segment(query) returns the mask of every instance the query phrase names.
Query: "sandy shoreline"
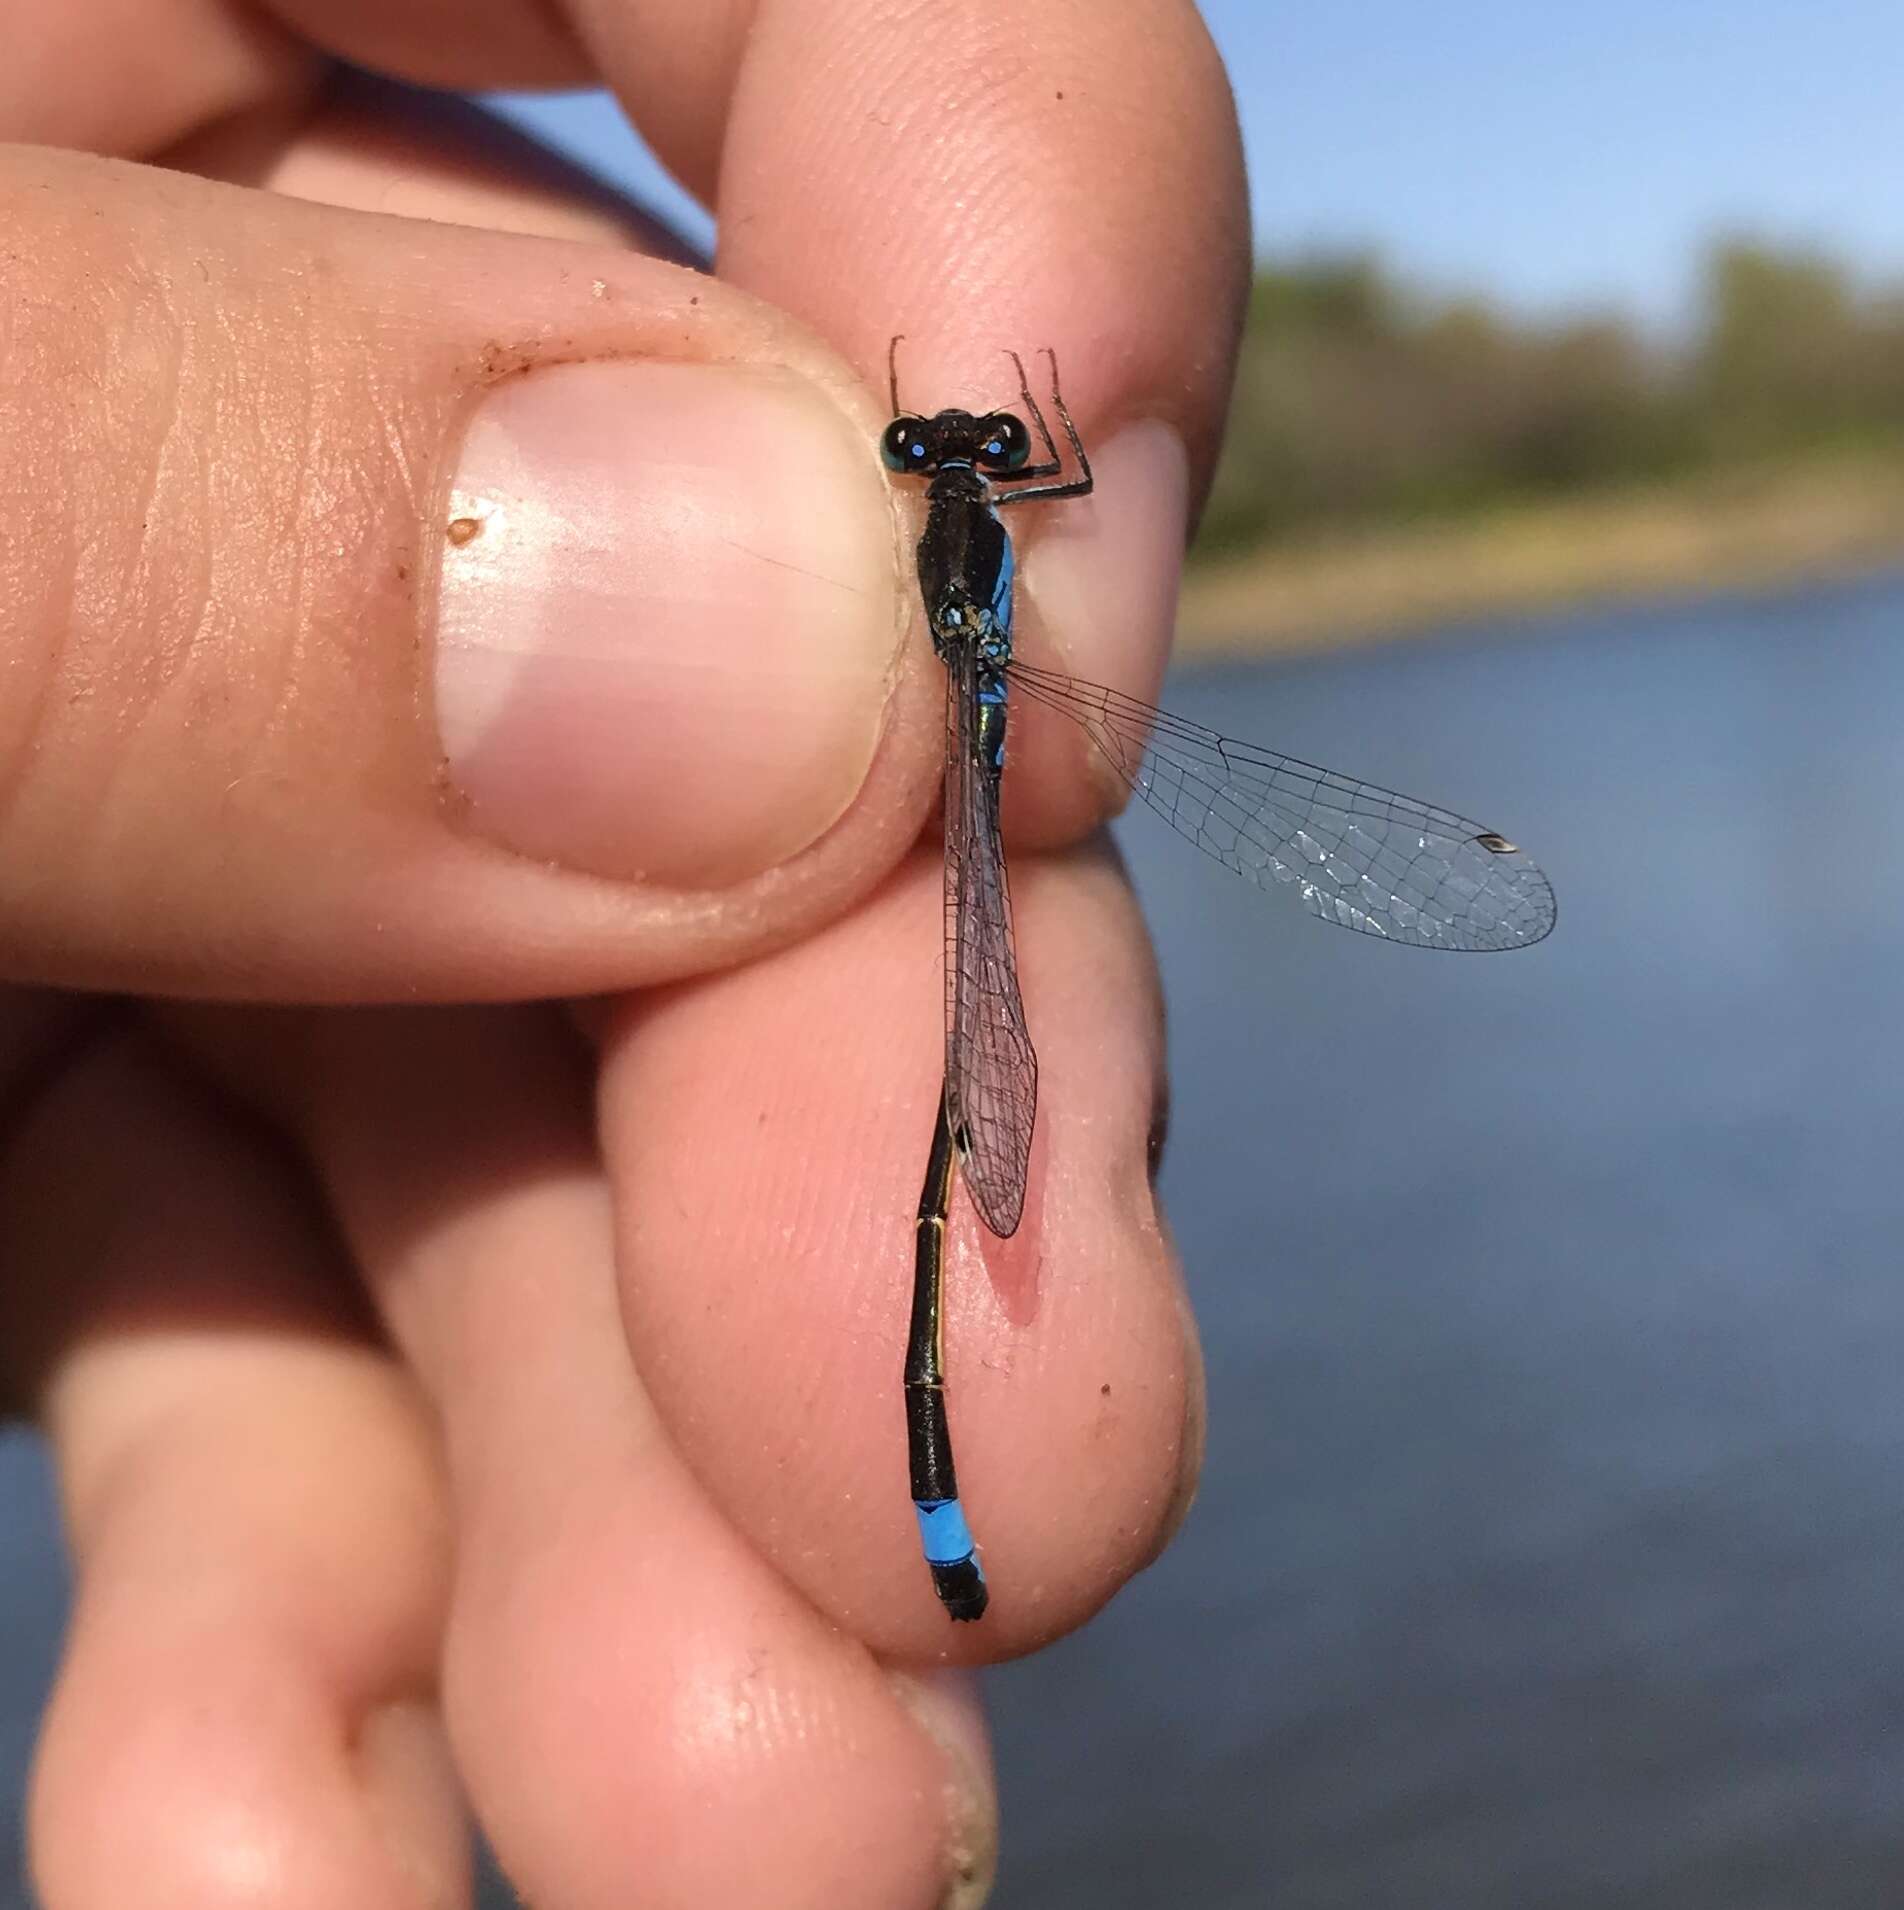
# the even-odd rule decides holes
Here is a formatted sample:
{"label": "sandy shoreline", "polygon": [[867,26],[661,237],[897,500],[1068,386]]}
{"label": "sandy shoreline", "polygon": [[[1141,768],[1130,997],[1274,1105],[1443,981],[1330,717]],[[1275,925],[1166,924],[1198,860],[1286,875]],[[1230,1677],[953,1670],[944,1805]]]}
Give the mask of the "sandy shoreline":
{"label": "sandy shoreline", "polygon": [[1517,505],[1458,522],[1318,537],[1192,570],[1185,584],[1178,634],[1179,655],[1263,654],[1324,649],[1449,622],[1596,600],[1647,598],[1839,576],[1904,562],[1904,460],[1846,456],[1795,466],[1733,472],[1583,499]]}

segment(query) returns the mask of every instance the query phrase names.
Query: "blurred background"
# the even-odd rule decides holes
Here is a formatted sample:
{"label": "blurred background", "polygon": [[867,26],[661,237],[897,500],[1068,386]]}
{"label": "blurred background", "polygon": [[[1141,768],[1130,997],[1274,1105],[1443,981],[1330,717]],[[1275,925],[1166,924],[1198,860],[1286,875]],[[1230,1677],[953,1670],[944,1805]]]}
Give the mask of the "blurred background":
{"label": "blurred background", "polygon": [[[1832,1909],[1904,1904],[1904,1120],[1904,121],[1904,9],[1870,0],[1532,8],[1491,0],[1302,9],[1205,0],[1237,87],[1252,166],[1260,262],[1229,450],[1189,581],[1172,705],[1233,732],[1473,813],[1536,852],[1561,895],[1560,931],[1535,953],[1454,961],[1338,935],[1232,881],[1140,815],[1122,833],[1157,929],[1171,1009],[1175,1112],[1164,1187],[1210,1350],[1210,1449],[1201,1499],[1177,1546],[1080,1637],[992,1679],[1006,1830],[998,1904],[1017,1910],[1158,1906]],[[15,1798],[63,1602],[56,1538],[34,1447],[0,1443],[5,1795]],[[600,98],[491,102],[703,237],[708,231]]]}

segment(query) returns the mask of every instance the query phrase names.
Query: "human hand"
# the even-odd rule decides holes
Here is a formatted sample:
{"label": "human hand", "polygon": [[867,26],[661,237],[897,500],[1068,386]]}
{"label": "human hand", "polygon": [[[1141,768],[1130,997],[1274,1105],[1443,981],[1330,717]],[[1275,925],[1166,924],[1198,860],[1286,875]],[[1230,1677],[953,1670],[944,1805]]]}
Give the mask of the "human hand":
{"label": "human hand", "polygon": [[[948,1353],[962,1472],[996,1595],[983,1626],[951,1628],[929,1593],[906,1505],[897,1385],[914,1199],[939,1083],[937,853],[913,845],[934,801],[943,686],[917,624],[902,522],[876,464],[886,337],[903,330],[908,403],[990,401],[1009,345],[1055,344],[1100,476],[1097,496],[1024,525],[1023,646],[1139,691],[1160,671],[1183,524],[1213,455],[1246,261],[1234,129],[1216,60],[1187,5],[896,12],[841,0],[740,8],[430,5],[113,8],[31,0],[0,79],[0,133],[82,151],[0,151],[5,349],[0,368],[0,971],[16,984],[0,1022],[12,1120],[0,1205],[11,1376],[52,1433],[79,1569],[73,1632],[34,1782],[34,1869],[49,1907],[456,1902],[465,1790],[518,1886],[543,1905],[970,1902],[983,1888],[994,1832],[982,1732],[969,1691],[934,1667],[1024,1651],[1082,1620],[1162,1543],[1195,1473],[1195,1354],[1144,1170],[1162,1049],[1148,953],[1118,871],[1080,837],[1110,803],[1077,740],[1015,718],[1009,809],[1025,990],[1045,1068],[1031,1209],[1004,1247],[956,1212]],[[633,254],[611,212],[326,82],[329,55],[445,86],[605,80],[722,223],[716,280]],[[549,1007],[346,1009],[337,1004],[510,1002],[585,995],[587,1051]]]}

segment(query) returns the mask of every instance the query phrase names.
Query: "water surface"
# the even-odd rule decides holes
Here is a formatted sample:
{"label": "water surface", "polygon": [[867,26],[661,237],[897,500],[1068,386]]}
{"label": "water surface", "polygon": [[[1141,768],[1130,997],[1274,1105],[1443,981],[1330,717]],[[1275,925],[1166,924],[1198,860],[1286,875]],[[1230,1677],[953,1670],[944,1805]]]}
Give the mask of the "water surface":
{"label": "water surface", "polygon": [[1171,1006],[1176,1109],[1165,1187],[1209,1347],[1211,1439],[1202,1497],[1177,1548],[1083,1636],[992,1681],[1008,1816],[1002,1904],[1015,1909],[1582,1905],[1812,1909],[1904,1903],[1904,908],[1904,586],[1896,580],[1747,601],[1579,616],[1532,631],[1180,678],[1173,703],[1223,728],[1453,805],[1527,844],[1556,882],[1559,932],[1538,951],[1459,958],[1382,947],[1272,906],[1134,817],[1125,838],[1157,930]]}

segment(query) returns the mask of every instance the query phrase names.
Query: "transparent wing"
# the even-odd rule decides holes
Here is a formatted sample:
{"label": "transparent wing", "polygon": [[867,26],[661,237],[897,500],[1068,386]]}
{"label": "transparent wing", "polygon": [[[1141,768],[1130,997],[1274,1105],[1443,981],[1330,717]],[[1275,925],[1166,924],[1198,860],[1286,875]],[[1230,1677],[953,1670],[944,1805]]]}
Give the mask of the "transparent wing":
{"label": "transparent wing", "polygon": [[1219,734],[1108,688],[1014,661],[1007,678],[1026,697],[1063,713],[1081,726],[1137,795],[1175,829],[1225,866],[1265,889],[1287,884],[1319,918],[1357,931],[1419,946],[1468,951],[1511,949],[1537,943],[1553,929],[1556,911],[1551,886],[1537,865],[1505,837],[1438,807]]}
{"label": "transparent wing", "polygon": [[948,746],[945,806],[946,1014],[947,1018],[946,1083],[950,1121],[961,1151],[965,1184],[986,1227],[1003,1238],[1015,1233],[1022,1215],[1037,1094],[1037,1063],[1027,1029],[1017,977],[1007,875],[1000,836],[996,781],[980,760],[977,733],[977,684],[969,654],[948,669]]}

